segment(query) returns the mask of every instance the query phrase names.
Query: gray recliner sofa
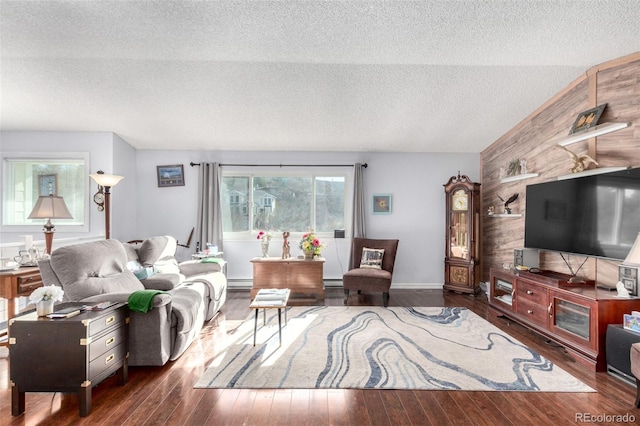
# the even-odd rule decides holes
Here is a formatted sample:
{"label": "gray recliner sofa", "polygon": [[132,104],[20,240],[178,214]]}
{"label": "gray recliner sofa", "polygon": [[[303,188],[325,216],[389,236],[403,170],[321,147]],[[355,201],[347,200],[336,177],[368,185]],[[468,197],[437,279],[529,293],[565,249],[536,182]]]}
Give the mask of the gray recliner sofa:
{"label": "gray recliner sofa", "polygon": [[109,301],[126,303],[132,292],[147,289],[164,291],[154,297],[151,309],[146,313],[130,311],[129,337],[129,366],[159,366],[176,359],[183,353],[199,334],[205,322],[212,319],[226,301],[227,281],[221,264],[197,261],[177,262],[175,258],[177,243],[173,237],[161,236],[148,239],[139,244],[123,243],[117,240],[104,240],[63,247],[54,250],[49,259],[41,260],[38,264],[45,285],[57,285],[64,289],[64,302],[80,302],[85,303]]}

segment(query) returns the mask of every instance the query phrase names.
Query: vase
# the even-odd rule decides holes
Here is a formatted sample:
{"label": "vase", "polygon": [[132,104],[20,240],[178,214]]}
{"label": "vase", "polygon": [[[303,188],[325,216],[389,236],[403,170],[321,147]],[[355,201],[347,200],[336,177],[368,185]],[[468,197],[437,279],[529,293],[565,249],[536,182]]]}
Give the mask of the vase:
{"label": "vase", "polygon": [[40,317],[45,316],[53,312],[54,302],[53,298],[48,300],[44,300],[39,302],[37,302],[36,306],[37,316]]}
{"label": "vase", "polygon": [[313,260],[314,256],[314,251],[312,250],[304,250],[304,256],[305,260]]}
{"label": "vase", "polygon": [[268,253],[269,247],[269,242],[264,240],[261,241],[261,246],[262,256],[263,258],[267,258],[269,257]]}

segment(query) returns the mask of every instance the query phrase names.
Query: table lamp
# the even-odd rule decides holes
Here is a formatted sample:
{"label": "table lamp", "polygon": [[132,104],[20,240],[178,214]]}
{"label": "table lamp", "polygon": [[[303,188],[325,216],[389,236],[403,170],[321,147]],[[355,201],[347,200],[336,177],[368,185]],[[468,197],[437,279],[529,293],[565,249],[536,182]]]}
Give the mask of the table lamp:
{"label": "table lamp", "polygon": [[73,219],[62,197],[51,194],[47,195],[43,195],[38,197],[33,209],[27,219],[48,219],[44,226],[44,230],[46,250],[46,254],[51,254],[54,229],[54,225],[51,223],[51,219]]}
{"label": "table lamp", "polygon": [[110,189],[118,183],[125,177],[121,176],[105,174],[101,169],[97,173],[88,175],[99,185],[100,189],[104,188],[104,201],[105,223],[105,238],[110,240],[110,196],[111,194]]}

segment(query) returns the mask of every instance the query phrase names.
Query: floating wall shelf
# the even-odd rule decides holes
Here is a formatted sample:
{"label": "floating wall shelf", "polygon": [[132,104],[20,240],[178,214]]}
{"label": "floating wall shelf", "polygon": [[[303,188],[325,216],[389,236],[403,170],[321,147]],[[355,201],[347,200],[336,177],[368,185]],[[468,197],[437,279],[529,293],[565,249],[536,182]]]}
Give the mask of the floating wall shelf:
{"label": "floating wall shelf", "polygon": [[564,180],[577,178],[581,177],[601,174],[606,173],[619,171],[628,169],[630,167],[622,166],[620,167],[605,167],[587,170],[580,172],[574,173],[558,176],[557,180]]}
{"label": "floating wall shelf", "polygon": [[496,213],[488,215],[490,217],[496,217],[500,218],[511,217],[516,218],[524,216],[521,214],[494,214]]}
{"label": "floating wall shelf", "polygon": [[572,134],[557,140],[556,143],[562,146],[568,145],[589,139],[595,137],[606,134],[628,127],[630,123],[627,122],[623,123],[605,123],[597,125],[592,128]]}
{"label": "floating wall shelf", "polygon": [[500,181],[501,183],[505,183],[522,180],[539,176],[539,173],[524,173],[526,174],[521,174],[513,176],[509,176],[504,178],[501,178]]}

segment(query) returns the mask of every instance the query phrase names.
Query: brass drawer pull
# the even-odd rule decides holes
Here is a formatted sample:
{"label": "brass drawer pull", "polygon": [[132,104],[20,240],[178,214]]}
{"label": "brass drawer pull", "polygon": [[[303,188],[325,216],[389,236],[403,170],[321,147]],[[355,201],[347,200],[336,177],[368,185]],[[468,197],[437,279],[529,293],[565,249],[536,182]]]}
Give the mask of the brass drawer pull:
{"label": "brass drawer pull", "polygon": [[114,354],[110,354],[105,360],[105,364],[109,364],[111,362],[115,359],[115,355]]}
{"label": "brass drawer pull", "polygon": [[532,313],[533,315],[533,311],[529,309],[528,308],[527,313],[531,315]]}
{"label": "brass drawer pull", "polygon": [[115,320],[115,316],[112,316],[108,317],[105,321],[105,325],[108,325],[114,322]]}
{"label": "brass drawer pull", "polygon": [[532,295],[534,294],[533,291],[529,290],[527,290],[526,293],[528,295]]}
{"label": "brass drawer pull", "polygon": [[110,337],[107,341],[106,339],[105,346],[108,346],[114,343],[115,341],[115,337]]}

